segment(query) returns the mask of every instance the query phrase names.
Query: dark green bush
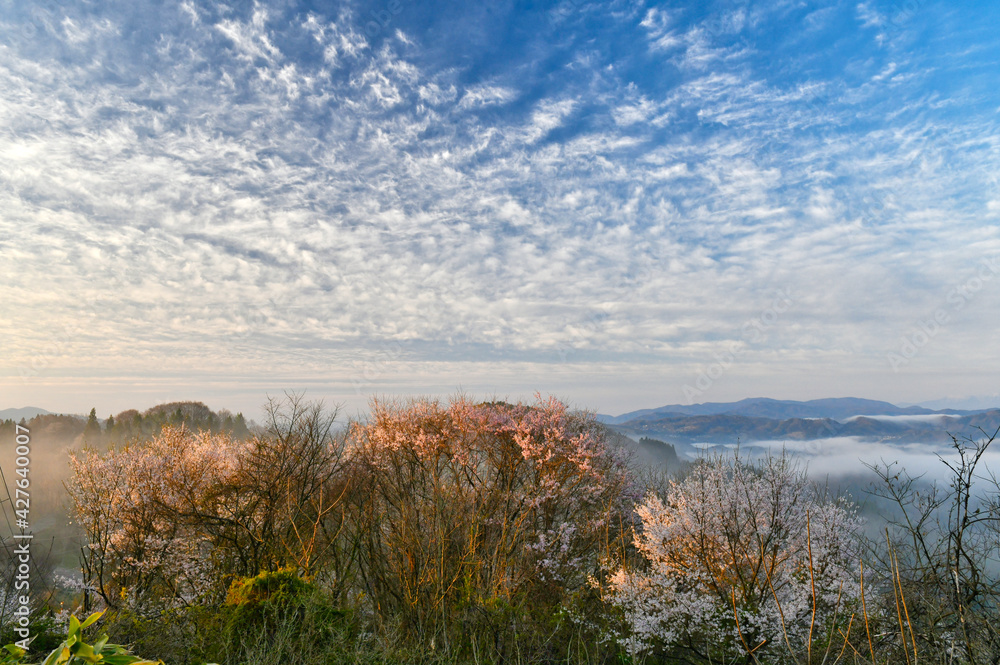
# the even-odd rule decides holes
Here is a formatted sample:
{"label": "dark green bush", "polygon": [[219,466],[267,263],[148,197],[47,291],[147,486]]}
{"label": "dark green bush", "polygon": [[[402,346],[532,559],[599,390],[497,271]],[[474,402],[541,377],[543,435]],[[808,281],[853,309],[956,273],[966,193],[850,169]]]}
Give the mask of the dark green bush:
{"label": "dark green bush", "polygon": [[[47,614],[36,612],[31,615],[28,626],[32,639],[27,654],[29,658],[49,653],[65,639],[65,630],[57,625],[55,618],[51,613]],[[15,633],[13,625],[4,625],[0,631],[0,644],[10,644],[22,639],[19,634]]]}

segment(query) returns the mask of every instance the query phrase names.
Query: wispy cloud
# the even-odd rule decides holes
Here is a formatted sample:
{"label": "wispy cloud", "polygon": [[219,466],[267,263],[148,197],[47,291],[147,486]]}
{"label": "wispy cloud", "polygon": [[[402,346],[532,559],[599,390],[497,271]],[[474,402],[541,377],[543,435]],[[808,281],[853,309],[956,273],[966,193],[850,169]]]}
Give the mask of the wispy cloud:
{"label": "wispy cloud", "polygon": [[[219,384],[265,385],[281,379],[354,395],[359,375],[374,390],[430,390],[442,385],[583,387],[580,399],[615,393],[617,403],[677,401],[682,387],[741,335],[740,325],[766,306],[775,289],[792,289],[797,306],[714,387],[719,397],[788,392],[815,376],[815,396],[825,396],[822,375],[845,384],[869,371],[968,265],[999,252],[997,95],[975,63],[999,57],[993,45],[971,57],[943,33],[933,51],[905,44],[907,33],[935,26],[937,7],[922,7],[885,44],[874,34],[893,12],[868,4],[805,8],[777,3],[767,11],[736,3],[699,17],[697,7],[588,7],[552,22],[532,14],[463,12],[429,18],[409,6],[350,5],[329,16],[288,3],[259,3],[243,9],[189,1],[173,7],[74,4],[47,10],[5,4],[0,30],[0,234],[4,400],[26,393],[39,402],[62,381],[126,374],[152,383],[177,376],[217,377]],[[956,367],[955,381],[989,382],[983,361],[1000,292],[984,289],[962,319],[905,369],[915,380],[905,390],[891,377],[874,380],[872,396],[917,400],[936,396],[942,366]],[[442,33],[480,45],[457,53],[438,47]],[[820,36],[810,46],[794,40],[800,27]],[[389,18],[366,34],[366,22],[383,10]]]}

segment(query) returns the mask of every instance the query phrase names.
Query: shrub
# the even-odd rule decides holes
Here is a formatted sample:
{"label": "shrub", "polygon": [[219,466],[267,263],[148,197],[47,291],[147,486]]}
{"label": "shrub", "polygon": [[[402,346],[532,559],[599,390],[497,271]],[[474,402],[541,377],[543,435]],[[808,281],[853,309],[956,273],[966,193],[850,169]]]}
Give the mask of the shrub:
{"label": "shrub", "polygon": [[633,541],[645,564],[637,568],[621,566],[609,580],[607,598],[623,610],[629,630],[620,639],[634,652],[658,651],[694,662],[725,661],[754,648],[763,662],[776,662],[790,653],[807,653],[814,641],[842,628],[861,594],[856,571],[859,563],[858,519],[848,504],[830,499],[808,482],[804,472],[784,456],[751,463],[732,457],[718,456],[698,462],[681,481],[671,482],[665,497],[650,495],[635,508],[642,523]]}
{"label": "shrub", "polygon": [[603,428],[587,414],[572,413],[559,401],[538,399],[535,404],[475,403],[459,398],[445,406],[427,399],[403,404],[373,402],[369,421],[354,425],[350,438],[361,484],[370,491],[356,507],[354,526],[361,535],[364,582],[374,607],[383,617],[398,616],[404,629],[424,642],[445,642],[484,630],[493,635],[494,650],[526,638],[525,615],[549,616],[576,591],[587,587],[587,576],[599,570],[627,478],[625,467],[606,447]]}
{"label": "shrub", "polygon": [[253,577],[237,579],[231,585],[227,595],[226,604],[231,605],[251,605],[267,602],[278,604],[282,604],[299,600],[315,590],[315,586],[300,577],[296,569],[286,568],[277,571],[261,573]]}

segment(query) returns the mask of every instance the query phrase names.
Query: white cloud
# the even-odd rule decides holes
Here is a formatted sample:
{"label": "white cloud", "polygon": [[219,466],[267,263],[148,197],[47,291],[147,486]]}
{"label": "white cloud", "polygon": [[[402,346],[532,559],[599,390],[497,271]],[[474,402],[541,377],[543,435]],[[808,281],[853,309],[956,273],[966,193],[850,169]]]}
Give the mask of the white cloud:
{"label": "white cloud", "polygon": [[633,104],[620,106],[612,111],[615,123],[621,126],[626,126],[641,122],[647,122],[657,111],[656,105],[644,98]]}
{"label": "white cloud", "polygon": [[267,11],[256,4],[250,21],[244,22],[233,20],[222,20],[215,27],[218,31],[227,37],[240,52],[251,58],[262,58],[272,63],[281,57],[280,51],[273,43],[267,29],[268,17]]}
{"label": "white cloud", "polygon": [[654,7],[647,11],[640,24],[647,31],[651,49],[655,51],[667,51],[682,44],[682,39],[671,28],[673,20],[667,10]]}
{"label": "white cloud", "polygon": [[[277,6],[216,15],[186,4],[154,67],[128,61],[111,73],[99,61],[112,59],[124,38],[117,16],[87,19],[72,13],[54,25],[101,57],[63,59],[10,47],[0,51],[0,281],[4,284],[5,373],[18,383],[18,372],[43,358],[36,378],[111,373],[111,367],[164,377],[164,357],[175,370],[319,378],[365,362],[378,364],[366,386],[405,385],[407,370],[429,384],[457,371],[489,384],[488,363],[517,363],[524,375],[617,369],[635,385],[644,370],[683,385],[706,361],[740,340],[742,326],[765,309],[774,288],[800,293],[788,314],[743,355],[732,375],[742,386],[768,385],[768,366],[830,377],[878,363],[915,321],[945,300],[969,261],[1000,248],[997,232],[983,222],[995,218],[998,145],[992,121],[951,116],[919,87],[926,74],[900,58],[856,64],[858,85],[848,88],[835,79],[772,80],[748,64],[759,57],[726,36],[752,27],[761,17],[728,21],[724,30],[685,25],[662,10],[648,10],[639,31],[678,66],[669,85],[638,84],[600,62],[600,53],[573,56],[580,78],[540,94],[514,74],[471,83],[460,66],[436,67],[420,56],[421,37],[403,26],[405,36],[371,47],[346,14],[335,19],[296,15],[293,23]],[[972,351],[994,331],[986,322],[970,341],[958,316],[996,311],[1000,279],[957,316],[912,365],[937,367],[950,358],[975,382],[988,362]],[[408,344],[383,368],[385,345]],[[66,321],[82,321],[73,334],[61,334]]]}
{"label": "white cloud", "polygon": [[459,103],[459,108],[465,109],[488,106],[507,103],[516,97],[513,89],[500,86],[486,85],[472,86],[464,92]]}

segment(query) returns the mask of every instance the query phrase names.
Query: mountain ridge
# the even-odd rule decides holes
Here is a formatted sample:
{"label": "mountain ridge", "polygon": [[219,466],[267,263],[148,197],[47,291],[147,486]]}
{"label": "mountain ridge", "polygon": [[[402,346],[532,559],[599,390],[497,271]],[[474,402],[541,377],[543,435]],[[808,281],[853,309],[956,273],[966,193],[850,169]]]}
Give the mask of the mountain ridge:
{"label": "mountain ridge", "polygon": [[783,420],[793,418],[826,418],[840,420],[854,416],[956,415],[961,416],[988,411],[993,409],[965,410],[947,408],[935,410],[919,406],[900,407],[889,402],[850,397],[837,398],[826,398],[806,401],[782,400],[767,398],[749,398],[734,402],[710,402],[687,405],[674,404],[650,409],[639,410],[615,416],[598,414],[597,419],[609,425],[620,425],[631,421],[700,416],[735,415]]}
{"label": "mountain ridge", "polygon": [[16,421],[23,419],[28,420],[38,415],[53,415],[53,413],[44,409],[37,407],[28,406],[20,408],[9,408],[0,410],[0,421],[10,419]]}
{"label": "mountain ridge", "polygon": [[656,438],[672,444],[727,443],[762,441],[803,441],[843,437],[903,443],[948,443],[952,436],[976,438],[984,434],[991,435],[1000,429],[1000,409],[965,414],[934,414],[939,418],[917,418],[902,416],[860,416],[841,421],[829,418],[797,418],[777,419],[731,414],[653,418],[639,418],[618,424],[608,424],[611,428],[634,437],[647,436]]}

